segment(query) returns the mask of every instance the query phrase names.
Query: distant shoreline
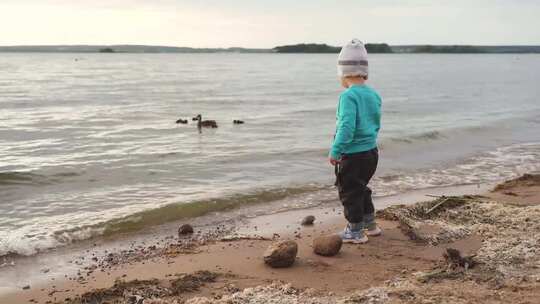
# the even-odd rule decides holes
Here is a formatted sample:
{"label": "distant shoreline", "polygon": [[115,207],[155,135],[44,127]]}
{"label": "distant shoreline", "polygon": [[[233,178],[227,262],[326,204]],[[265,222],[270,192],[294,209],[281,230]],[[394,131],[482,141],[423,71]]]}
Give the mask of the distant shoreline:
{"label": "distant shoreline", "polygon": [[[290,45],[279,46],[270,49],[246,48],[239,47],[223,48],[200,48],[182,47],[139,45],[40,45],[18,46],[0,46],[0,53],[114,53],[133,53],[137,54],[152,53],[312,53],[338,53],[341,48],[324,44],[296,44]],[[453,54],[523,54],[540,53],[540,45],[508,45],[492,46],[470,45],[390,45],[381,43],[379,44],[366,44],[369,53],[375,53],[404,54],[407,53],[430,53]]]}

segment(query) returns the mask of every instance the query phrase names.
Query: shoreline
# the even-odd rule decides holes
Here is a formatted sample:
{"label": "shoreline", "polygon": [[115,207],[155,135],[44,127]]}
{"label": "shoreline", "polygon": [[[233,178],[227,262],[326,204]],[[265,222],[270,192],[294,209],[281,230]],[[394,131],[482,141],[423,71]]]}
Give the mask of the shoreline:
{"label": "shoreline", "polygon": [[[12,286],[3,286],[0,290],[0,300],[5,299],[17,304],[21,296],[35,295],[39,298],[44,297],[43,290],[49,290],[53,285],[57,290],[61,286],[66,286],[63,290],[75,290],[79,292],[90,286],[94,288],[107,286],[113,283],[115,278],[138,278],[136,269],[131,274],[115,272],[102,276],[97,276],[93,279],[105,285],[98,285],[88,282],[80,285],[75,279],[81,271],[106,258],[110,254],[132,250],[136,251],[135,258],[127,263],[141,263],[142,261],[163,258],[158,255],[153,255],[150,250],[142,254],[147,248],[164,246],[176,242],[175,235],[179,222],[172,222],[152,228],[144,232],[94,240],[85,241],[33,257],[23,258],[24,262],[12,267],[6,267],[0,271],[6,273],[6,277],[15,276],[15,282],[11,281]],[[295,237],[300,230],[299,221],[305,214],[315,215],[318,224],[325,233],[335,232],[342,229],[343,223],[340,204],[336,197],[335,201],[314,207],[278,211],[268,214],[260,214],[249,218],[234,216],[239,210],[233,210],[219,215],[224,217],[221,221],[212,221],[213,214],[189,220],[204,237],[210,243],[215,239],[231,233],[239,237],[239,247],[248,246],[250,252],[254,255],[253,259],[257,260],[259,254],[255,254],[253,250],[261,248],[250,243],[265,244],[277,233],[282,237]],[[374,198],[377,210],[398,204],[409,204],[431,199],[426,195],[455,195],[483,193],[494,185],[468,185],[416,190],[400,194]],[[203,251],[215,251],[221,243],[219,240],[216,244],[203,244]],[[255,236],[255,239],[262,238],[261,242],[241,239],[247,236]],[[216,226],[222,229],[221,234],[213,230]],[[31,290],[22,290],[26,285],[30,285]],[[249,206],[248,208],[258,209],[263,206]],[[159,261],[156,268],[163,270]],[[195,271],[196,266],[185,269]],[[160,272],[150,272],[158,277]],[[391,230],[396,228],[388,224]],[[279,201],[272,203],[279,205]]]}
{"label": "shoreline", "polygon": [[[28,254],[9,253],[0,256],[0,270],[16,259],[30,259],[39,255],[46,255],[52,252],[65,251],[82,247],[89,243],[99,243],[113,241],[120,241],[125,238],[130,239],[138,239],[137,235],[146,235],[150,232],[163,232],[163,227],[174,226],[186,221],[194,222],[198,225],[212,225],[222,222],[238,221],[242,218],[249,218],[257,216],[292,210],[316,208],[337,201],[337,195],[334,186],[312,183],[304,185],[295,185],[288,188],[275,188],[264,190],[257,190],[243,194],[231,194],[220,197],[213,197],[186,203],[172,203],[137,212],[91,225],[78,227],[74,229],[55,231],[54,233],[69,241],[62,241],[58,240],[59,244],[33,249],[34,253]],[[458,189],[470,189],[496,184],[492,182],[486,182],[482,184],[472,184],[433,186],[417,189],[404,189],[392,191],[374,196],[386,206],[388,198],[394,200],[403,196],[415,200],[424,193],[444,193],[440,190],[462,193]],[[216,221],[212,219],[217,215],[221,218]]]}
{"label": "shoreline", "polygon": [[[3,257],[8,257],[7,262],[14,256],[29,256],[37,252],[46,252],[52,248],[57,248],[91,239],[107,238],[114,234],[151,230],[150,226],[159,225],[164,222],[173,222],[216,212],[227,212],[231,209],[247,210],[246,205],[266,205],[268,202],[291,197],[290,202],[283,202],[295,208],[322,204],[335,199],[335,190],[330,187],[330,173],[325,181],[310,181],[303,184],[286,182],[242,189],[231,185],[229,190],[191,199],[161,199],[163,194],[156,196],[138,193],[139,198],[135,200],[131,209],[124,209],[128,204],[123,202],[109,212],[99,209],[100,204],[109,200],[122,199],[125,195],[106,191],[89,200],[87,204],[81,204],[74,200],[59,199],[72,207],[91,206],[90,211],[84,212],[71,211],[65,212],[55,207],[42,213],[28,225],[16,226],[14,231],[2,230],[0,238],[7,240],[0,243],[0,263],[4,263]],[[389,195],[395,193],[404,193],[416,188],[444,187],[453,185],[496,182],[503,178],[516,176],[517,172],[533,171],[539,167],[534,161],[539,155],[538,143],[519,143],[501,147],[487,152],[477,153],[440,165],[440,162],[449,157],[448,148],[459,143],[444,139],[445,143],[437,145],[430,154],[439,155],[438,157],[428,156],[422,158],[428,165],[421,165],[412,150],[400,156],[396,151],[384,149],[386,163],[379,169],[379,175],[370,182],[376,195]],[[73,187],[78,196],[95,195],[100,187],[95,185],[88,189],[84,188],[86,184],[77,182]],[[37,187],[36,191],[47,193],[56,189],[66,187],[62,181],[50,188]],[[8,189],[7,194],[25,193],[26,186],[18,186],[12,191]],[[14,206],[27,204],[24,195],[14,200]],[[166,185],[163,191],[172,194],[177,193],[171,185]],[[31,194],[31,201],[40,201],[41,193]],[[309,193],[313,195],[297,200],[295,195]],[[290,178],[297,182],[302,180],[301,174]],[[67,174],[82,179],[83,175]],[[9,204],[2,209],[9,213]],[[228,184],[223,182],[221,188],[226,189]],[[28,214],[31,214],[32,206],[28,206]],[[32,217],[22,215],[21,220]],[[317,179],[321,172],[314,172]],[[13,252],[11,256],[6,256],[6,252]],[[252,208],[259,215],[258,208]],[[49,213],[51,217],[42,216]],[[393,170],[387,168],[401,168]]]}

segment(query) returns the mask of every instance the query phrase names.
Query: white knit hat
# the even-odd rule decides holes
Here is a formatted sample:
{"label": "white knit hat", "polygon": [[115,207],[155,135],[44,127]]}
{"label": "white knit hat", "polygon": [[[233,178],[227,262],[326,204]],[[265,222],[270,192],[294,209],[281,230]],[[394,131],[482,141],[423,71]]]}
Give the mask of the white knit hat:
{"label": "white knit hat", "polygon": [[353,39],[342,47],[341,51],[338,57],[338,76],[342,77],[353,76],[368,76],[368,66],[367,51],[364,45],[359,39]]}

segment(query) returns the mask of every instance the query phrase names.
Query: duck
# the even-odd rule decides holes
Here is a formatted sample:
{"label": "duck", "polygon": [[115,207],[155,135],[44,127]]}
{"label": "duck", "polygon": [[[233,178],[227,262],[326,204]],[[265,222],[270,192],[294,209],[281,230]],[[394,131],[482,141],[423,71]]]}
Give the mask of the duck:
{"label": "duck", "polygon": [[196,118],[197,118],[198,122],[197,124],[198,128],[206,127],[217,128],[218,126],[215,120],[204,120],[203,122],[201,114],[198,114]]}
{"label": "duck", "polygon": [[233,120],[233,124],[244,124],[244,121],[240,120]]}
{"label": "duck", "polygon": [[188,122],[189,121],[181,118],[179,118],[176,122],[176,124],[187,124]]}

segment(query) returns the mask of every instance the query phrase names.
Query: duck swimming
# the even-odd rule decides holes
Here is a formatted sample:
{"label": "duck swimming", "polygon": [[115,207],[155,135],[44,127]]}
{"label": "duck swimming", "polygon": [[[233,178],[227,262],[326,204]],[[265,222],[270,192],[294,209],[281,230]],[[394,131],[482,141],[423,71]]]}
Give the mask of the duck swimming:
{"label": "duck swimming", "polygon": [[244,124],[244,121],[240,120],[233,120],[233,123],[236,124]]}
{"label": "duck swimming", "polygon": [[177,120],[176,123],[179,124],[187,124],[188,122],[188,120],[185,120],[181,118]]}
{"label": "duck swimming", "polygon": [[198,122],[197,124],[198,128],[206,127],[217,128],[218,126],[215,120],[204,120],[203,122],[202,117],[200,113],[196,118],[197,118]]}

